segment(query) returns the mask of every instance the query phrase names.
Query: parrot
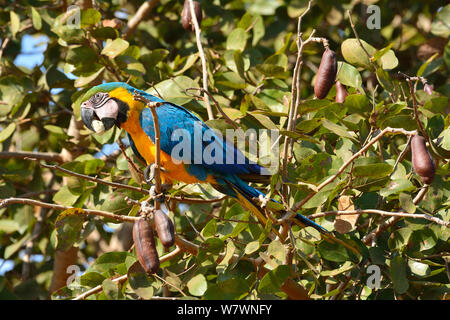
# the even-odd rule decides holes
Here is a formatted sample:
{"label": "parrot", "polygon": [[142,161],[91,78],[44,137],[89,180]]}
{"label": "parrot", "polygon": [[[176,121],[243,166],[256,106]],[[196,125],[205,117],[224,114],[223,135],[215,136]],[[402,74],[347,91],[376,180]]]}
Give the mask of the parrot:
{"label": "parrot", "polygon": [[[232,143],[213,130],[193,113],[181,106],[167,101],[122,82],[110,82],[91,87],[82,97],[79,103],[82,122],[90,130],[100,134],[116,126],[121,129],[125,130],[132,150],[138,159],[149,166],[154,164],[156,151],[154,123],[150,107],[135,97],[138,95],[159,106],[155,107],[160,133],[160,162],[161,168],[160,175],[162,184],[171,184],[176,181],[188,184],[201,183],[209,183],[218,191],[236,200],[247,210],[255,214],[262,223],[267,223],[263,209],[256,200],[267,195],[253,187],[248,183],[267,180],[268,170],[262,166],[250,160]],[[331,232],[299,213],[295,213],[295,218],[299,225],[312,227],[324,235],[330,235]],[[214,161],[202,156],[206,148],[210,149]],[[179,150],[181,136],[183,144],[192,148]],[[202,137],[207,135],[210,139],[202,142]]]}

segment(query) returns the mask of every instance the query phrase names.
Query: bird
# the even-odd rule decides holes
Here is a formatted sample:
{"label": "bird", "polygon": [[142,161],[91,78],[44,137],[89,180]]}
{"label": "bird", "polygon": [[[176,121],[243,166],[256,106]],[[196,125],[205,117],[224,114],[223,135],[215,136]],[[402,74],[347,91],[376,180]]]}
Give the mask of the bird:
{"label": "bird", "polygon": [[[268,170],[262,166],[250,160],[232,143],[213,130],[209,126],[193,113],[182,106],[169,102],[122,82],[110,82],[91,87],[82,97],[79,104],[82,121],[87,128],[94,132],[101,133],[116,126],[126,131],[130,146],[136,157],[149,167],[154,164],[156,152],[154,123],[152,113],[149,105],[136,97],[142,97],[151,104],[158,105],[155,109],[160,132],[160,160],[161,170],[160,175],[162,184],[169,185],[176,181],[188,184],[199,183],[209,183],[218,191],[237,200],[244,208],[252,212],[263,223],[267,222],[264,211],[258,200],[266,196],[263,192],[251,186],[249,182],[257,182],[267,177]],[[317,230],[323,235],[331,235],[330,231],[299,213],[295,213],[294,217],[299,225],[312,227]],[[211,150],[209,159],[204,156],[207,148]],[[209,137],[206,141],[200,137]]]}

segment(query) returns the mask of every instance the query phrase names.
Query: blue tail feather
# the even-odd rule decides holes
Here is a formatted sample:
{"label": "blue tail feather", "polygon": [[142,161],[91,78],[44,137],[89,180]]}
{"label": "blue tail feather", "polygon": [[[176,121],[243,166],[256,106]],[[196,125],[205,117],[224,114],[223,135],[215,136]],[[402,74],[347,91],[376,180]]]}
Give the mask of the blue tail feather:
{"label": "blue tail feather", "polygon": [[[253,198],[259,198],[259,196],[265,197],[265,194],[249,185],[236,176],[234,179],[217,179],[218,185],[214,185],[219,191],[228,195],[236,199],[238,199],[236,192],[239,192],[241,196],[243,196],[255,207],[261,212],[259,205],[254,202]],[[313,221],[302,215],[297,212],[295,218],[300,222],[306,226],[312,227],[318,231],[323,234],[330,234],[331,232],[326,229]],[[272,199],[271,199],[271,201],[280,203]]]}

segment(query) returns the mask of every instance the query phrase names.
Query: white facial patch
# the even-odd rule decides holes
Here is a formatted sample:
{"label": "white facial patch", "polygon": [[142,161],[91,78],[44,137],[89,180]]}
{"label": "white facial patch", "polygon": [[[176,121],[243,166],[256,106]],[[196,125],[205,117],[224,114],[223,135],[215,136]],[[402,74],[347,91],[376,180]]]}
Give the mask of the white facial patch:
{"label": "white facial patch", "polygon": [[97,134],[101,135],[105,132],[105,128],[103,123],[101,121],[97,120],[93,120],[92,123],[92,127]]}

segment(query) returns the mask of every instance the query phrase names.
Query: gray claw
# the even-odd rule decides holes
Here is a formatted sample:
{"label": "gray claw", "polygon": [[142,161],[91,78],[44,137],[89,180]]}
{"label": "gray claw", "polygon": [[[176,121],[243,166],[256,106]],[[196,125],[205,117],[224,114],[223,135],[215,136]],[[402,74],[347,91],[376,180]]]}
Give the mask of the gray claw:
{"label": "gray claw", "polygon": [[151,182],[155,177],[155,173],[156,165],[153,163],[152,163],[145,168],[144,173],[144,178],[147,184],[150,184]]}

